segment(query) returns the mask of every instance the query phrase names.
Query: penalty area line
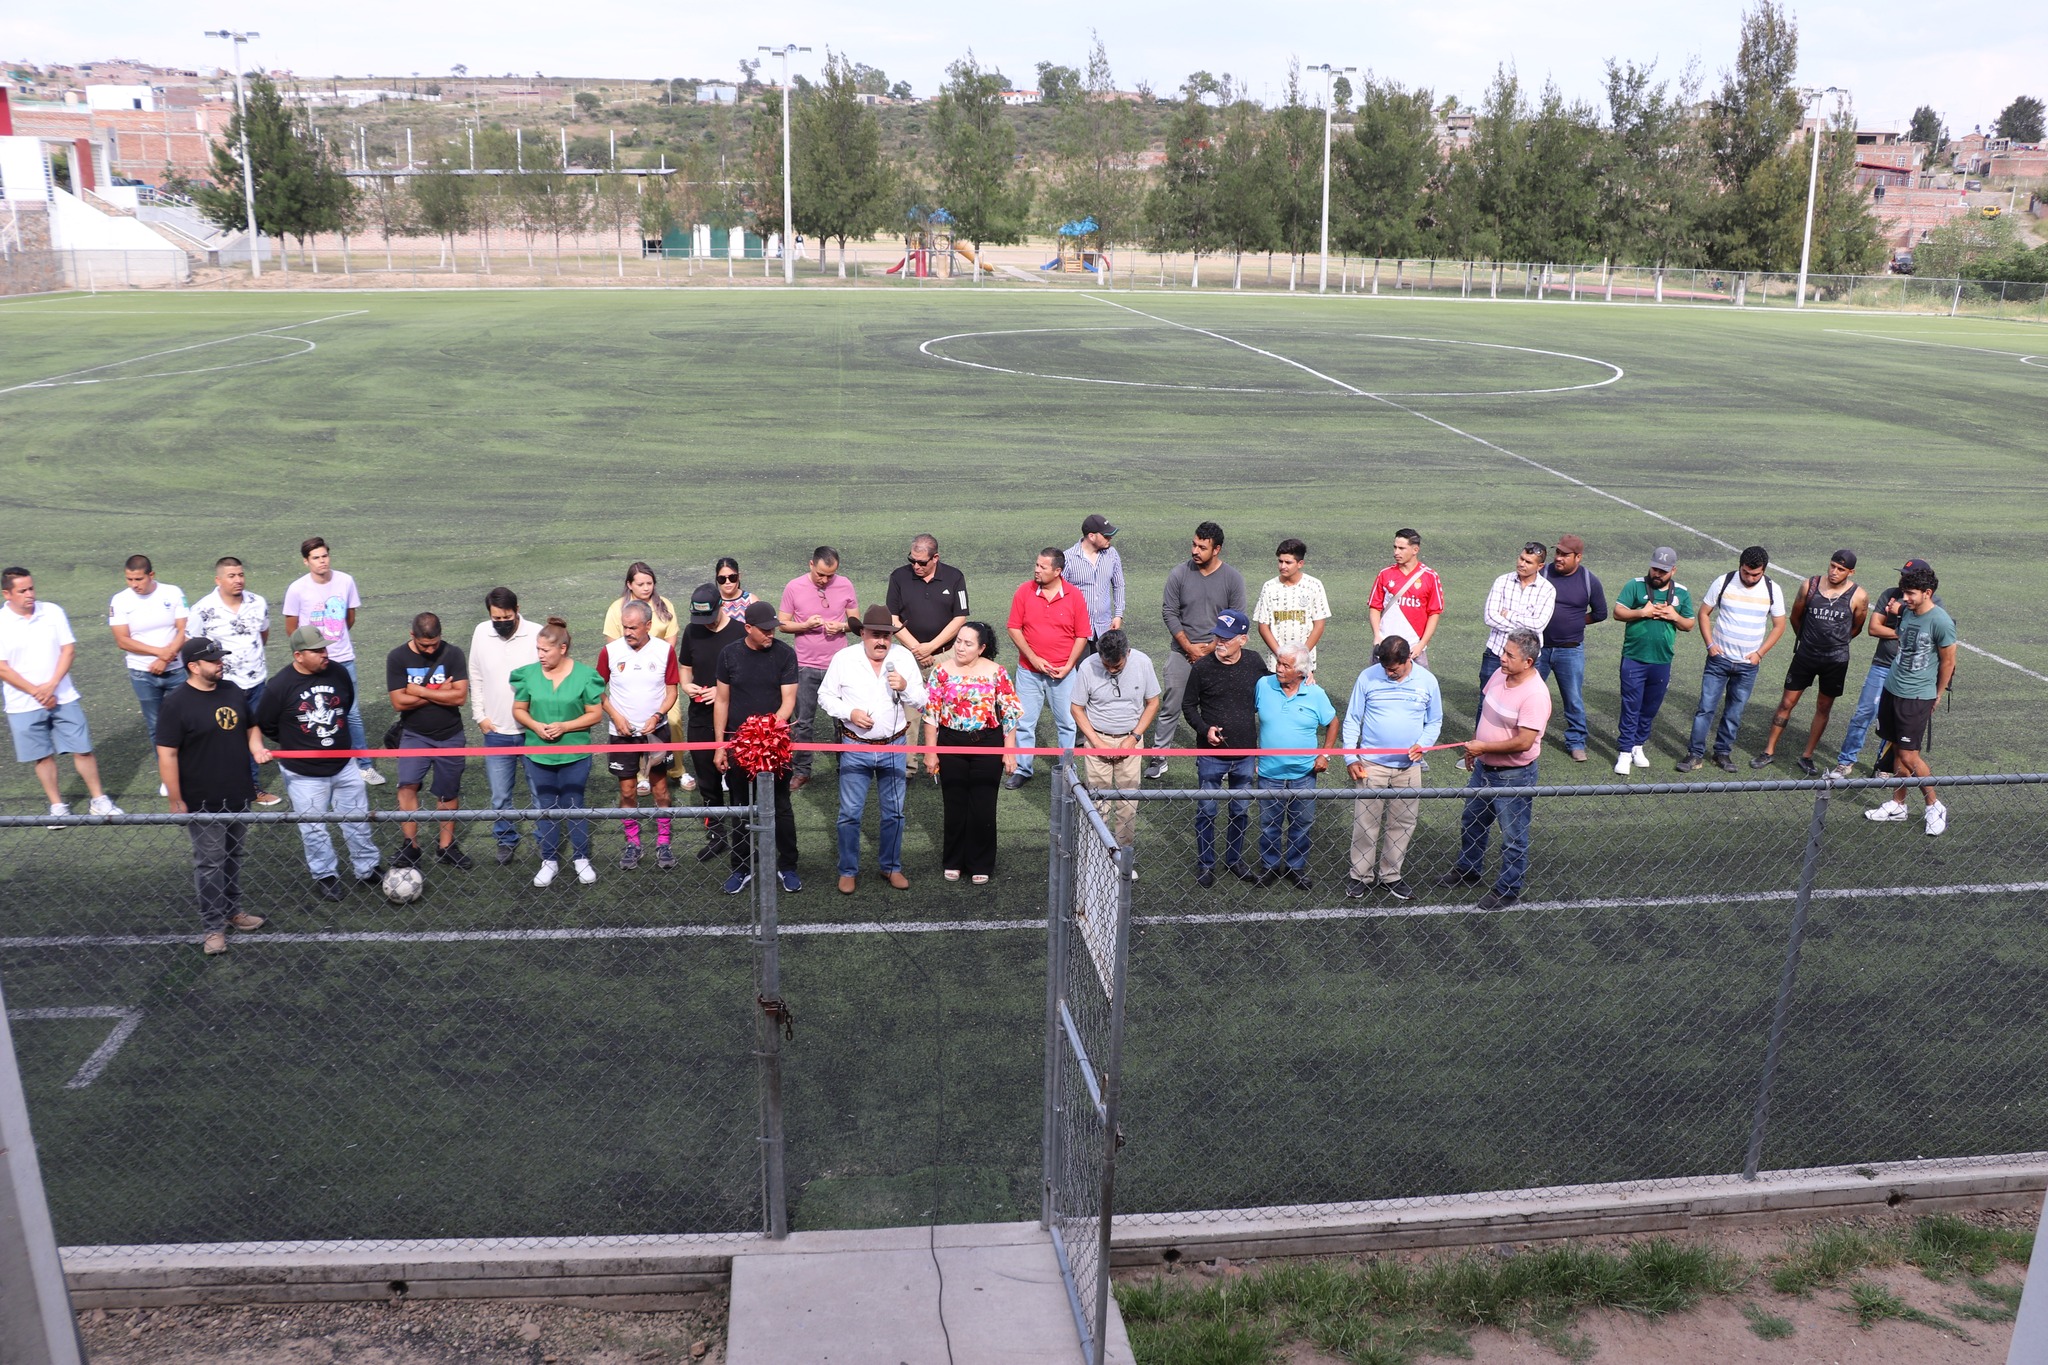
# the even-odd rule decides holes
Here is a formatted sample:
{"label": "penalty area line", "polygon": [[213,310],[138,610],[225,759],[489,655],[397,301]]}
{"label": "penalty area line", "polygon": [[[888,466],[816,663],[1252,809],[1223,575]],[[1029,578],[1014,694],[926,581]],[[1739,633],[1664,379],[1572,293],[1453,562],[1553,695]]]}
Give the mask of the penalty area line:
{"label": "penalty area line", "polygon": [[91,1085],[104,1071],[142,1022],[145,1012],[139,1007],[115,1006],[69,1006],[11,1009],[7,1011],[9,1020],[46,1020],[113,1019],[118,1021],[108,1036],[65,1084],[65,1089],[82,1089]]}
{"label": "penalty area line", "polygon": [[[305,321],[283,324],[279,326],[158,351],[68,372],[38,380],[0,388],[0,396],[30,389],[51,388],[73,383],[91,382],[78,377],[154,358],[260,337],[367,313],[368,309],[359,309]],[[303,340],[298,338],[284,338],[288,340]]]}

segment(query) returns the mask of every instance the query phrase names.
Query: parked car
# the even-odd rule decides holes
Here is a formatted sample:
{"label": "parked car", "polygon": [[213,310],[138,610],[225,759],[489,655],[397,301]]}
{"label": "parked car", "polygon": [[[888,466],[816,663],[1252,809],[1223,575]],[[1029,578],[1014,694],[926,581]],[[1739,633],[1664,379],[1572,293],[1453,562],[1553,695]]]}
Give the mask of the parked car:
{"label": "parked car", "polygon": [[1913,253],[1909,250],[1901,250],[1894,253],[1890,266],[1891,273],[1910,276],[1913,272]]}

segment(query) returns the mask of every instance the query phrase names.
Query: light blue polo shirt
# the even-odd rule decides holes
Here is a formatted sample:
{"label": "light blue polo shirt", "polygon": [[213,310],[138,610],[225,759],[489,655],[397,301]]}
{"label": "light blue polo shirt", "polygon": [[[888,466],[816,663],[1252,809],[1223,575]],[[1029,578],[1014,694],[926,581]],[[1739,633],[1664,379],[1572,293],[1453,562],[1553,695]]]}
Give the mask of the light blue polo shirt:
{"label": "light blue polo shirt", "polygon": [[[1319,745],[1324,730],[1337,714],[1331,700],[1320,686],[1304,680],[1291,698],[1282,689],[1277,676],[1269,675],[1258,680],[1255,696],[1259,725],[1259,746],[1268,749],[1315,748]],[[1293,780],[1311,774],[1315,762],[1313,756],[1261,756],[1257,762],[1260,777]]]}

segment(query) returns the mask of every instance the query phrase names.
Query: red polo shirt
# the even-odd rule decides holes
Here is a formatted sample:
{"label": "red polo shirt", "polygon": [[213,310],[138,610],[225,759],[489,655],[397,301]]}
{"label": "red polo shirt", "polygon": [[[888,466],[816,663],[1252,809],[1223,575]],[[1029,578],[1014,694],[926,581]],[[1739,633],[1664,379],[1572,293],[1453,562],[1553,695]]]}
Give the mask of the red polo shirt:
{"label": "red polo shirt", "polygon": [[[1034,581],[1026,580],[1014,594],[1007,624],[1008,628],[1021,630],[1031,650],[1040,657],[1053,662],[1065,661],[1070,655],[1075,641],[1092,637],[1091,617],[1084,595],[1061,578],[1055,581],[1053,595],[1049,600]],[[1022,666],[1037,673],[1028,661],[1022,661]]]}

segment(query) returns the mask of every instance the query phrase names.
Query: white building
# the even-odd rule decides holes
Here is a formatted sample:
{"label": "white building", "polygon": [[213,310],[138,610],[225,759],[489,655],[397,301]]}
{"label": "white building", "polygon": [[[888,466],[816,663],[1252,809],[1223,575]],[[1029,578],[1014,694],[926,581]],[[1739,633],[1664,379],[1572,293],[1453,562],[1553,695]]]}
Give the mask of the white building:
{"label": "white building", "polygon": [[87,107],[95,111],[138,110],[150,111],[157,108],[155,88],[147,84],[89,85],[85,89]]}

